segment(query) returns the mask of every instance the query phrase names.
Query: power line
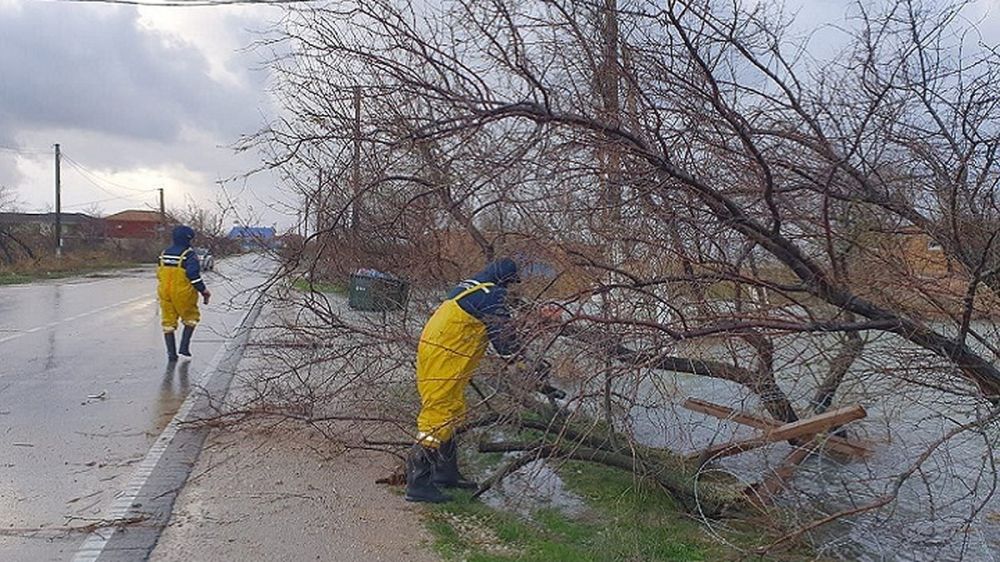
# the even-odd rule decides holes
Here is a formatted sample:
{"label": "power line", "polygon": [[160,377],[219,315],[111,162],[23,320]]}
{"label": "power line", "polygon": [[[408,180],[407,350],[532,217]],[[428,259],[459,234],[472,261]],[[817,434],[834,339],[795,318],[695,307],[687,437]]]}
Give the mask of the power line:
{"label": "power line", "polygon": [[22,155],[48,155],[52,153],[48,150],[27,150],[15,147],[0,145],[0,151],[9,152]]}
{"label": "power line", "polygon": [[113,201],[124,200],[141,201],[143,200],[135,196],[119,196],[109,198],[90,201],[68,205],[64,205],[64,208],[81,208],[90,205],[99,204]]}
{"label": "power line", "polygon": [[102,178],[100,174],[91,170],[63,152],[62,157],[67,160],[82,173],[88,175],[92,178],[98,179],[108,185],[116,187],[127,191],[138,192],[136,193],[150,191],[150,189],[143,189],[131,187],[121,184],[115,182],[106,178]]}
{"label": "power line", "polygon": [[77,169],[81,176],[85,180],[92,185],[96,187],[101,191],[110,195],[115,195],[110,190],[101,185],[93,179],[82,169],[77,167],[73,162],[69,162],[67,158],[68,163],[72,166]]}
{"label": "power line", "polygon": [[156,189],[144,189],[131,187],[111,181],[90,170],[75,160],[63,153],[61,157],[72,166],[89,182],[110,195],[117,195],[106,188],[108,186],[135,193],[148,193]]}
{"label": "power line", "polygon": [[[117,197],[118,195],[95,180],[80,168],[77,168],[77,172],[80,173],[81,177],[89,183],[101,191],[109,195]],[[76,167],[76,166],[71,163],[72,166]]]}
{"label": "power line", "polygon": [[212,7],[242,5],[276,5],[313,3],[318,0],[55,0],[64,3],[91,3],[129,5],[149,7]]}
{"label": "power line", "polygon": [[[144,202],[148,203],[143,195],[157,191],[156,188],[143,189],[127,186],[102,177],[63,152],[61,158],[78,172],[83,179],[111,197],[68,205],[67,208],[79,209],[87,206],[114,201],[129,200],[135,202]],[[132,192],[126,195],[114,192],[111,188]]]}

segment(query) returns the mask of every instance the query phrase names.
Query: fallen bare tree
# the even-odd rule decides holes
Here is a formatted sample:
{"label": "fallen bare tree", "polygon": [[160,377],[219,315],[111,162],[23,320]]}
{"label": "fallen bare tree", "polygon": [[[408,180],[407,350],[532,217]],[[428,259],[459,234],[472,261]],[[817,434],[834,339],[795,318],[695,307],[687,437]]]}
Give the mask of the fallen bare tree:
{"label": "fallen bare tree", "polygon": [[[971,44],[962,4],[931,6],[905,0],[853,6],[836,55],[817,61],[789,32],[790,21],[762,6],[706,2],[447,2],[433,7],[383,0],[289,9],[274,66],[282,82],[287,117],[246,142],[265,151],[312,211],[307,242],[286,261],[289,274],[343,280],[355,267],[379,267],[413,281],[413,306],[398,327],[371,327],[311,293],[302,301],[322,322],[303,335],[391,348],[401,370],[435,293],[496,254],[517,255],[551,275],[524,290],[526,308],[544,302],[561,311],[556,321],[525,326],[533,351],[560,358],[556,371],[575,388],[580,406],[571,426],[549,411],[540,422],[579,437],[483,446],[622,464],[630,457],[637,473],[683,472],[668,463],[654,470],[636,451],[645,448],[704,448],[733,438],[718,430],[664,438],[635,419],[638,411],[663,409],[690,384],[768,411],[772,423],[794,422],[854,402],[877,406],[879,426],[860,426],[876,436],[921,435],[905,458],[940,455],[939,434],[969,445],[980,463],[936,463],[942,481],[975,479],[971,491],[958,494],[926,486],[924,502],[940,494],[962,511],[961,524],[938,522],[967,541],[994,496],[994,411],[1000,398],[996,317],[1000,256],[999,147],[1000,102],[991,88],[1000,70],[996,48]],[[851,474],[851,502],[897,496],[917,470],[902,473],[900,484],[886,489],[883,473],[895,460]],[[351,344],[336,352],[337,368],[361,374],[376,357]],[[849,510],[813,505],[820,521]],[[688,478],[689,496],[696,497],[697,480]],[[599,447],[584,439],[602,432]],[[791,440],[811,452],[814,442]]]}

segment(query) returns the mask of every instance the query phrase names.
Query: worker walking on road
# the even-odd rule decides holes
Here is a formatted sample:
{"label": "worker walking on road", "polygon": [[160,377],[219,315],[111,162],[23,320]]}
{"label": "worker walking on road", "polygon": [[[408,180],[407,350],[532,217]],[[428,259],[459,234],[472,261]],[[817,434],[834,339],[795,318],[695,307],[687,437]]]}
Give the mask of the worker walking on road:
{"label": "worker walking on road", "polygon": [[490,341],[496,352],[504,358],[511,359],[521,351],[516,335],[509,325],[510,313],[507,304],[507,285],[520,281],[516,263],[507,257],[491,263],[482,271],[455,287],[425,325],[417,349],[416,380],[421,400],[421,410],[417,420],[418,434],[407,460],[407,485],[405,497],[407,501],[436,503],[451,500],[438,488],[475,487],[474,483],[463,478],[458,469],[456,444],[453,436],[457,425],[464,419],[466,408],[464,392]]}
{"label": "worker walking on road", "polygon": [[[190,343],[193,332],[200,319],[200,312],[198,306],[198,293],[202,295],[204,304],[208,305],[211,294],[201,277],[200,265],[191,245],[196,233],[190,226],[178,225],[172,231],[173,245],[163,251],[159,256],[157,269],[158,287],[158,295],[161,308],[161,319],[169,362],[177,361],[179,357],[186,360],[191,360]],[[177,348],[175,336],[178,320],[184,324],[179,351]]]}

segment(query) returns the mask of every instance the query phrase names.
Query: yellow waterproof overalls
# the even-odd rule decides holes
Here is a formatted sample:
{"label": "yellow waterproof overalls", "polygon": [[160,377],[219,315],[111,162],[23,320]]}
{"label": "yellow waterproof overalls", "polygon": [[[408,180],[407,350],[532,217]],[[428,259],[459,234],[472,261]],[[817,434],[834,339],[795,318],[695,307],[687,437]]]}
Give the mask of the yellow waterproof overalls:
{"label": "yellow waterproof overalls", "polygon": [[187,248],[179,256],[162,253],[159,257],[157,270],[158,286],[158,295],[161,308],[161,324],[165,333],[175,332],[177,326],[178,318],[187,326],[195,327],[200,319],[200,312],[198,306],[198,293],[194,287],[193,282],[188,278],[183,265],[185,259],[193,249]]}
{"label": "yellow waterproof overalls", "polygon": [[463,420],[466,410],[464,393],[474,370],[484,355],[488,341],[486,325],[459,307],[458,301],[473,292],[481,290],[489,292],[494,283],[478,283],[442,303],[434,313],[423,329],[417,351],[416,374],[417,386],[421,399],[421,409],[417,421],[418,430],[417,441],[424,446],[435,448],[452,437],[457,424]]}

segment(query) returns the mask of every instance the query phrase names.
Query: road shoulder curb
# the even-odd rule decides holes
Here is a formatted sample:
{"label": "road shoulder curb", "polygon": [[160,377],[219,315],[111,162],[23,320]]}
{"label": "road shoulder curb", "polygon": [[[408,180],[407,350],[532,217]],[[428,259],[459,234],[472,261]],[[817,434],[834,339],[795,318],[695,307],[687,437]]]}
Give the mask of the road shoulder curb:
{"label": "road shoulder curb", "polygon": [[218,410],[216,400],[221,401],[225,396],[246,348],[252,329],[264,306],[264,294],[259,294],[230,336],[212,359],[192,391],[134,471],[127,484],[111,504],[107,518],[111,525],[95,529],[77,550],[72,562],[106,562],[147,560],[172,514],[173,505],[199,456],[209,428],[186,426],[189,422],[208,417]]}

